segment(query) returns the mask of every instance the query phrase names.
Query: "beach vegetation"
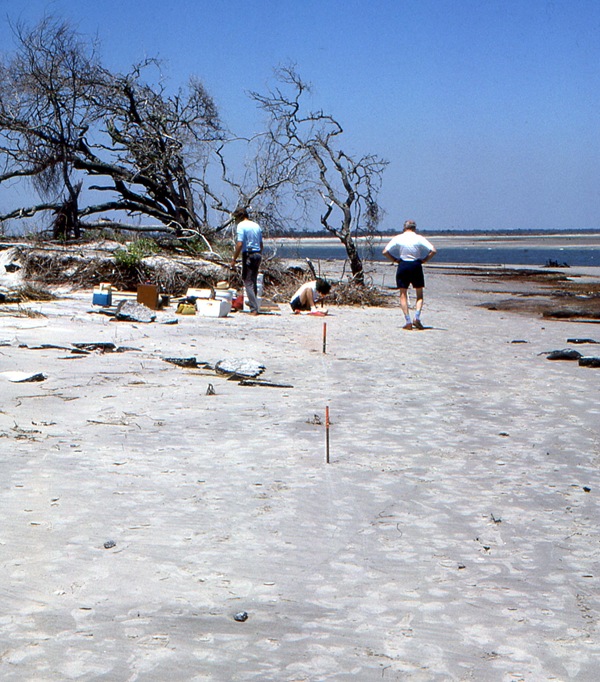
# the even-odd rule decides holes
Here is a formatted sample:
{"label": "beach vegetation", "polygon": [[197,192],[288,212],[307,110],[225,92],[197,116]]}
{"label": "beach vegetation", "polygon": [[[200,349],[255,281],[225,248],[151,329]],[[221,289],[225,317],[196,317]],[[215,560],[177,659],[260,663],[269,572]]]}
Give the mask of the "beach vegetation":
{"label": "beach vegetation", "polygon": [[159,248],[155,241],[151,239],[142,237],[132,242],[127,243],[126,248],[119,248],[114,251],[114,258],[118,264],[128,268],[134,268],[140,265],[144,258],[154,255],[159,252]]}

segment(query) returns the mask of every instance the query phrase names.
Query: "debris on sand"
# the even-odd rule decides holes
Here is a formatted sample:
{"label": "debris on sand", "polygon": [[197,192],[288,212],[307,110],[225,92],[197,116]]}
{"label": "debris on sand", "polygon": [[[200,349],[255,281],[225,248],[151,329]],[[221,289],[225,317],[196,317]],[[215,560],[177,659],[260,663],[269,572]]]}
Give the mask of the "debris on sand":
{"label": "debris on sand", "polygon": [[205,367],[207,363],[198,362],[195,357],[180,358],[174,357],[162,357],[163,361],[176,365],[180,367],[189,368]]}
{"label": "debris on sand", "polygon": [[113,352],[117,353],[121,353],[129,351],[140,351],[139,348],[124,346],[117,346],[111,342],[81,342],[79,343],[73,343],[72,347],[54,344],[41,344],[33,346],[22,345],[21,347],[27,348],[30,350],[57,350],[66,351],[78,355],[88,355],[95,352],[100,354]]}
{"label": "debris on sand", "polygon": [[293,385],[289,384],[285,384],[268,381],[264,380],[246,379],[239,380],[239,385],[244,386],[257,386],[279,388],[293,388]]}
{"label": "debris on sand", "polygon": [[155,313],[144,305],[132,301],[124,300],[118,303],[114,316],[115,319],[121,321],[129,321],[143,323],[150,323],[155,321],[156,317],[156,313]]}
{"label": "debris on sand", "polygon": [[46,375],[40,372],[36,373],[32,373],[17,371],[7,371],[0,374],[10,381],[14,383],[34,382],[38,382],[46,380]]}
{"label": "debris on sand", "polygon": [[574,361],[579,360],[582,356],[582,354],[575,350],[569,349],[564,349],[560,350],[556,350],[552,351],[547,354],[547,360],[561,360]]}
{"label": "debris on sand", "polygon": [[227,375],[230,380],[256,378],[265,371],[266,367],[262,364],[252,359],[243,359],[230,358],[221,360],[216,363],[214,368],[217,373]]}

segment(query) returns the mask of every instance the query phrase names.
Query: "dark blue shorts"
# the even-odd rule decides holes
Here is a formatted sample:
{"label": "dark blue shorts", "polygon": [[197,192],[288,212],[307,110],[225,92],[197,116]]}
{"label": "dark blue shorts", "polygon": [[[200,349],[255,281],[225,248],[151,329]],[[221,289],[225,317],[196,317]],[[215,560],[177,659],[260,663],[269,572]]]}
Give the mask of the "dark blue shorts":
{"label": "dark blue shorts", "polygon": [[300,297],[295,297],[295,298],[291,300],[290,305],[292,309],[294,312],[299,311],[306,311],[306,310],[310,311],[310,306],[306,307],[301,301]]}
{"label": "dark blue shorts", "polygon": [[424,288],[424,275],[421,261],[403,261],[401,260],[398,265],[396,275],[396,282],[397,288],[404,289],[408,289],[411,284],[415,288]]}

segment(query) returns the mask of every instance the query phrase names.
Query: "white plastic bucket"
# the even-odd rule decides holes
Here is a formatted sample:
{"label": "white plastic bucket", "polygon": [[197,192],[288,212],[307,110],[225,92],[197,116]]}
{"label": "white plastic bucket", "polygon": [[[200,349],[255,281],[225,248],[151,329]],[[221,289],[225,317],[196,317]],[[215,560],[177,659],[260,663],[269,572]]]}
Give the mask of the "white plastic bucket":
{"label": "white plastic bucket", "polygon": [[223,300],[227,301],[231,303],[233,300],[235,292],[236,293],[234,289],[221,290],[215,289],[215,300]]}

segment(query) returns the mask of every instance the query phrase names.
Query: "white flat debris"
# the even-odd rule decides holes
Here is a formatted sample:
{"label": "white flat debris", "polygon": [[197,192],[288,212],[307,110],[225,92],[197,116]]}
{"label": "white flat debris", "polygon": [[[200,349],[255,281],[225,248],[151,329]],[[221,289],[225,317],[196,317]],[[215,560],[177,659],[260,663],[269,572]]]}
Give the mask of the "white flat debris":
{"label": "white flat debris", "polygon": [[219,373],[232,375],[237,377],[248,378],[253,378],[258,376],[265,370],[265,366],[257,361],[252,359],[244,358],[239,359],[233,358],[227,358],[217,362],[215,366],[215,371]]}
{"label": "white flat debris", "polygon": [[18,371],[7,371],[0,373],[1,375],[10,381],[15,383],[30,382],[35,382],[44,381],[47,377],[42,372],[34,373]]}

